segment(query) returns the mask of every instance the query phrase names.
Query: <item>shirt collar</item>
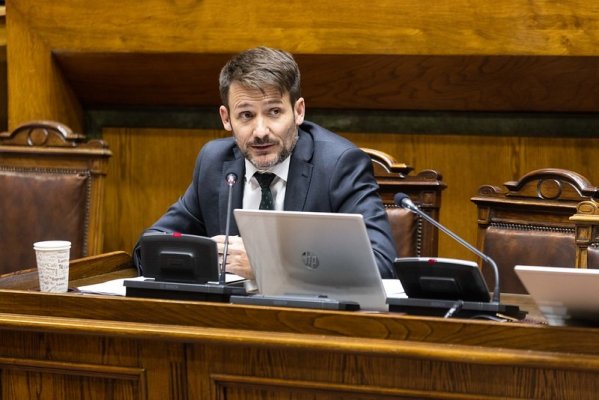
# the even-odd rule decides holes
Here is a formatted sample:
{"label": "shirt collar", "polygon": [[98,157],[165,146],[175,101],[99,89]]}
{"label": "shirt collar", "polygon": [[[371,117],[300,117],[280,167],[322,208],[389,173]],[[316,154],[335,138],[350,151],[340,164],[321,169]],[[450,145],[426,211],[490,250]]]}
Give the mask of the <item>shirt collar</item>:
{"label": "shirt collar", "polygon": [[287,157],[286,159],[272,167],[267,170],[258,170],[246,157],[245,162],[245,171],[246,169],[245,179],[248,183],[255,173],[259,171],[262,172],[269,172],[273,173],[280,179],[286,182],[287,181],[290,163],[290,157]]}

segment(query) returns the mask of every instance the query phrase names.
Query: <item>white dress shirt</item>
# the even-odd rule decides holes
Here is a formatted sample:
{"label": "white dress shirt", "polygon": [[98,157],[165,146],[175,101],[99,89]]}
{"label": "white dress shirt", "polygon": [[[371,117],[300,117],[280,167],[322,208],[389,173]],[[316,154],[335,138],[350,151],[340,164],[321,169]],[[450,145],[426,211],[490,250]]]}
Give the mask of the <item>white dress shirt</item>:
{"label": "white dress shirt", "polygon": [[246,171],[244,181],[243,209],[258,209],[261,201],[262,191],[257,179],[253,176],[257,172],[269,172],[276,175],[271,185],[271,189],[275,210],[283,210],[286,189],[286,185],[291,157],[287,157],[284,161],[267,170],[259,170],[249,161],[245,159],[245,167]]}

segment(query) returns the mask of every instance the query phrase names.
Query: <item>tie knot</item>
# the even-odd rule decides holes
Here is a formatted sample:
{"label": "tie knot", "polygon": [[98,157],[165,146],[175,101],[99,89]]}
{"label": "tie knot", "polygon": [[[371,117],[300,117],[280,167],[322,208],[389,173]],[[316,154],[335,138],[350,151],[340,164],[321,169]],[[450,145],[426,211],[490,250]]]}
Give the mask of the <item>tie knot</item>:
{"label": "tie knot", "polygon": [[272,173],[262,173],[258,172],[254,174],[259,184],[262,189],[269,188],[276,175]]}

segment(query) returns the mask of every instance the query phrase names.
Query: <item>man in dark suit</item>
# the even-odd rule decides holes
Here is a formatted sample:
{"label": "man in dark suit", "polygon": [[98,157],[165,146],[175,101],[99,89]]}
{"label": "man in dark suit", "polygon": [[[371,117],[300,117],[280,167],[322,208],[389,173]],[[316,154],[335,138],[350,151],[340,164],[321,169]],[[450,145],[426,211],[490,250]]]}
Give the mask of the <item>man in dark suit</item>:
{"label": "man in dark suit", "polygon": [[[185,193],[149,230],[167,232],[177,232],[214,237],[222,252],[227,215],[228,186],[225,177],[232,172],[241,179],[233,188],[232,201],[233,208],[261,208],[262,190],[255,174],[266,172],[274,174],[270,189],[273,209],[294,211],[359,213],[363,215],[378,267],[383,278],[393,277],[392,263],[396,253],[390,227],[373,175],[370,157],[347,140],[315,124],[304,121],[305,101],[300,95],[300,72],[292,56],[284,51],[260,47],[245,51],[233,57],[222,69],[219,80],[222,105],[219,111],[225,129],[233,133],[232,137],[211,141],[202,148],[197,158],[192,181]],[[233,217],[231,222],[226,271],[248,278],[253,275],[236,225]],[[134,249],[137,261],[139,248]]]}

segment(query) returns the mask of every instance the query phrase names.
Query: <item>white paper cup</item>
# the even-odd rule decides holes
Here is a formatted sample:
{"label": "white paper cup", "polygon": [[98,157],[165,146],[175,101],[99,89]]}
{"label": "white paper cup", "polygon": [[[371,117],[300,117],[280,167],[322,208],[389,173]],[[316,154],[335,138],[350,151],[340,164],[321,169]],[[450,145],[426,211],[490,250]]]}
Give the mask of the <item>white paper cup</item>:
{"label": "white paper cup", "polygon": [[36,242],[33,247],[36,253],[36,257],[39,280],[40,291],[45,292],[62,293],[67,292],[69,276],[69,263],[71,243],[68,241],[62,241],[57,240],[53,241],[48,241]]}

